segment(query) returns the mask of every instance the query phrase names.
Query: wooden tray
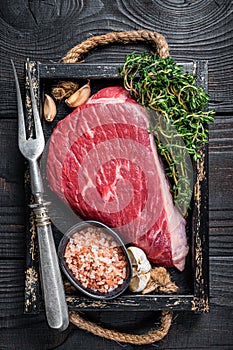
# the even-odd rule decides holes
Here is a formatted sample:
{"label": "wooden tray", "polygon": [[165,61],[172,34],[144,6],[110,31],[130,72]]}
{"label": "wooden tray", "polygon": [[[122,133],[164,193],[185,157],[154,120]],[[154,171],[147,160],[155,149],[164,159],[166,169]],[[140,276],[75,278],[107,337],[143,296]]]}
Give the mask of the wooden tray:
{"label": "wooden tray", "polygon": [[[185,270],[181,273],[174,269],[168,269],[173,281],[178,285],[179,289],[176,294],[170,295],[153,293],[148,295],[136,294],[127,291],[121,296],[111,301],[97,301],[86,297],[77,292],[66,295],[69,308],[73,310],[108,310],[131,311],[162,310],[166,309],[173,310],[191,310],[197,312],[209,312],[209,278],[208,255],[208,154],[207,145],[202,148],[202,159],[198,160],[195,166],[194,190],[190,213],[187,222],[187,233],[190,249],[187,259]],[[40,109],[45,93],[51,93],[51,89],[61,80],[74,80],[81,84],[90,79],[93,93],[106,86],[123,85],[122,78],[119,73],[119,67],[122,63],[112,65],[96,64],[61,64],[30,62],[36,97]],[[27,254],[25,288],[25,313],[39,313],[43,306],[43,300],[40,285],[37,241],[33,214],[27,205],[26,225],[27,229]],[[202,61],[182,64],[185,70],[197,74],[199,83],[207,89],[207,62]],[[58,107],[58,115],[52,123],[47,123],[42,118],[42,124],[46,140],[48,140],[57,122],[68,114],[71,110],[62,102]],[[65,209],[62,204],[55,208],[51,205],[49,209],[51,217],[55,217],[65,229],[71,226],[72,222],[66,222]],[[26,86],[26,114],[27,130],[30,135],[33,131],[30,100],[27,83]],[[26,204],[31,202],[30,182],[28,169],[26,169],[25,174]],[[58,244],[61,238],[61,232],[53,225],[55,243]]]}

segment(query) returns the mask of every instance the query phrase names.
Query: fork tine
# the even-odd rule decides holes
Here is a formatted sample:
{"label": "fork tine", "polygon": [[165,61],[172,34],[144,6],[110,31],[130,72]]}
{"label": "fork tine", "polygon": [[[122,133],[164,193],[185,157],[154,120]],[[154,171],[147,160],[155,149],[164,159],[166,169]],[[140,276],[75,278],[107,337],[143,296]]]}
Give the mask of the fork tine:
{"label": "fork tine", "polygon": [[17,100],[18,110],[18,138],[19,146],[20,148],[20,143],[26,140],[26,133],[25,124],[23,107],[19,84],[18,78],[15,66],[13,61],[11,58],[11,62],[13,69],[16,87]]}
{"label": "fork tine", "polygon": [[29,64],[29,60],[27,60],[27,73],[29,81],[30,92],[32,105],[32,109],[34,118],[34,123],[36,135],[36,139],[38,139],[42,142],[40,143],[44,143],[44,136],[40,119],[36,101],[34,92],[33,87],[32,79]]}

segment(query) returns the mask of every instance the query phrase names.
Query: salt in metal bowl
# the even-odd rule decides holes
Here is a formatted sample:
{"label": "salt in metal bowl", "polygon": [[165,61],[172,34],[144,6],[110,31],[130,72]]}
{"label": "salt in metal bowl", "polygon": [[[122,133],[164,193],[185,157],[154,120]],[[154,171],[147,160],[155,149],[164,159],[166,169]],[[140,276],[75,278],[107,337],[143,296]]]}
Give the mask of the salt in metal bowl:
{"label": "salt in metal bowl", "polygon": [[[58,249],[58,254],[61,267],[64,273],[70,282],[75,288],[91,298],[102,300],[106,300],[115,298],[120,295],[128,288],[132,275],[132,268],[131,261],[126,248],[123,242],[119,236],[115,231],[103,224],[99,222],[90,220],[81,222],[71,227],[64,235],[60,242]],[[83,233],[88,228],[100,229],[106,235],[111,237],[117,244],[125,257],[126,263],[126,276],[123,281],[123,283],[119,285],[111,291],[103,292],[86,287],[84,287],[80,280],[77,279],[69,268],[67,263],[65,257],[64,257],[67,245],[75,234],[81,232]]]}

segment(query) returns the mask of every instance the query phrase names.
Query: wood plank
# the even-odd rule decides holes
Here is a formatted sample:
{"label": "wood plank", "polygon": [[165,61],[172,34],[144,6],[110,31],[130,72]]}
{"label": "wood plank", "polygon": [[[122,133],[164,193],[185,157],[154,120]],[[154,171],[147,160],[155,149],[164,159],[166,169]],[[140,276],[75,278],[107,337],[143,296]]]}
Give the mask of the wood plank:
{"label": "wood plank", "polygon": [[30,316],[23,314],[24,306],[24,294],[25,260],[0,260],[0,278],[1,282],[0,287],[0,340],[0,348],[3,349],[20,348],[25,350],[29,350],[32,346],[39,349],[45,348],[49,345],[51,349],[61,344],[65,339],[69,330],[64,333],[59,333],[51,331],[47,325],[44,314]]}
{"label": "wood plank", "polygon": [[210,291],[211,301],[212,305],[227,306],[233,310],[233,269],[232,271],[233,265],[233,256],[225,258],[221,257],[212,257],[210,260]]}
{"label": "wood plank", "polygon": [[233,133],[233,119],[232,115],[220,115],[216,114],[214,124],[210,124],[210,142],[209,147],[210,159],[209,170],[210,192],[210,210],[209,214],[210,238],[210,256],[232,256],[233,250],[233,243],[232,228],[233,224],[232,189],[231,183],[233,170],[232,159],[233,149],[232,145]]}
{"label": "wood plank", "polygon": [[24,173],[24,161],[18,149],[17,142],[17,124],[16,120],[4,119],[4,121],[1,121],[0,128],[0,144],[1,154],[5,156],[0,157],[0,207],[15,206],[21,206],[24,195],[23,179]]}
{"label": "wood plank", "polygon": [[233,135],[233,118],[232,114],[228,115],[222,114],[216,114],[214,123],[210,123],[209,126],[209,150],[211,154],[222,152],[232,153],[233,151],[232,145]]}
{"label": "wood plank", "polygon": [[211,222],[211,227],[227,227],[228,225],[230,226],[232,225],[233,211],[233,210],[229,209],[230,210],[224,210],[218,209],[220,210],[210,210],[209,214]]}
{"label": "wood plank", "polygon": [[[233,60],[232,29],[231,23],[232,19],[232,1],[200,1],[196,3],[184,2],[166,2],[148,0],[146,6],[138,0],[133,4],[123,1],[119,2],[117,6],[108,4],[104,1],[96,1],[94,5],[90,0],[83,6],[81,0],[74,0],[72,6],[65,9],[61,1],[56,1],[56,10],[52,11],[50,6],[46,3],[41,4],[38,8],[20,1],[17,6],[17,10],[13,10],[8,1],[6,1],[0,15],[2,19],[0,26],[0,32],[5,33],[5,27],[7,23],[7,35],[2,35],[2,42],[3,52],[0,57],[4,71],[1,76],[0,83],[1,94],[0,99],[2,117],[8,115],[16,106],[15,96],[13,92],[14,82],[10,62],[4,53],[7,49],[11,51],[11,57],[15,59],[20,75],[20,82],[22,87],[23,63],[28,55],[32,59],[47,62],[51,60],[58,61],[69,49],[91,36],[112,31],[120,31],[141,28],[151,30],[155,29],[165,35],[171,49],[171,55],[178,61],[187,61],[204,59],[209,61],[209,89],[211,97],[211,107],[222,112],[232,112],[232,94],[233,80],[232,75],[225,75],[226,69],[230,69]],[[88,56],[88,62],[116,62],[123,61],[127,52],[144,50],[148,45],[136,45],[113,45],[95,50]],[[19,30],[20,35],[15,35],[15,29]],[[31,32],[26,32],[25,28],[31,28]],[[31,34],[38,40],[31,40]],[[79,21],[76,15],[78,11]],[[61,33],[61,21],[63,24]]]}
{"label": "wood plank", "polygon": [[210,124],[210,128],[209,157],[209,188],[210,194],[209,198],[210,206],[210,211],[223,210],[228,211],[233,209],[233,203],[232,199],[233,191],[231,184],[233,180],[233,149],[232,145],[233,135],[233,115],[216,115],[214,124]]}
{"label": "wood plank", "polygon": [[0,326],[4,326],[3,321],[4,317],[9,316],[20,315],[23,313],[24,295],[24,274],[25,264],[23,260],[4,260],[0,259],[0,278],[1,282],[0,287],[0,305],[5,307],[1,307],[0,320]]}
{"label": "wood plank", "polygon": [[25,238],[25,212],[24,208],[20,207],[1,207],[0,210],[0,259],[15,258],[24,258],[26,249]]}
{"label": "wood plank", "polygon": [[[0,330],[0,337],[1,341],[0,346],[1,350],[9,349],[37,350],[56,349],[60,347],[63,348],[63,344],[73,329],[73,326],[69,327],[66,331],[61,333],[60,332],[52,331],[48,326],[43,315],[37,316],[19,315],[21,316],[16,316],[6,317],[2,320],[4,321],[2,328]],[[84,334],[78,331],[79,336],[89,337]],[[71,346],[70,350],[73,348]]]}
{"label": "wood plank", "polygon": [[221,152],[216,153],[209,153],[209,193],[210,191],[209,200],[210,210],[233,210],[233,203],[232,199],[233,193],[233,189],[231,185],[233,180],[233,152]]}
{"label": "wood plank", "polygon": [[210,243],[210,247],[209,252],[210,256],[216,256],[214,257],[221,256],[225,256],[225,257],[233,255],[233,239],[232,235],[233,227],[233,222],[232,220],[228,227],[226,223],[225,226],[221,227],[219,226],[210,228],[210,240],[209,238]]}
{"label": "wood plank", "polygon": [[78,296],[72,295],[68,295],[66,299],[69,307],[73,310],[82,312],[99,310],[103,311],[126,312],[139,312],[163,310],[165,309],[170,310],[179,311],[184,310],[191,311],[193,304],[193,296],[189,295],[179,295],[167,296],[155,295],[153,296],[149,295],[125,296],[119,297],[115,300],[106,302],[102,301],[100,302]]}
{"label": "wood plank", "polygon": [[17,141],[17,124],[16,120],[8,119],[4,119],[0,125],[0,147],[3,156],[0,159],[0,258],[22,258],[25,254],[25,248],[24,209],[24,188],[23,183],[24,161],[18,150]]}

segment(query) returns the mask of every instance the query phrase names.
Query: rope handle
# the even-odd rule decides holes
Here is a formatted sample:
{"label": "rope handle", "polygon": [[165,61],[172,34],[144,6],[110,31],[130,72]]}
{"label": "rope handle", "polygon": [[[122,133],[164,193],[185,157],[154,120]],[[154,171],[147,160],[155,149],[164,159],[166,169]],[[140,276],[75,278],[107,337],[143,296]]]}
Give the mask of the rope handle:
{"label": "rope handle", "polygon": [[[66,55],[61,59],[61,62],[66,63],[82,63],[81,57],[86,54],[93,49],[99,46],[107,45],[113,43],[123,43],[125,44],[135,42],[146,42],[156,46],[157,52],[161,58],[165,58],[169,56],[169,51],[168,44],[164,36],[156,32],[141,30],[137,31],[119,32],[109,32],[111,33],[91,37],[79,44],[70,49]],[[57,87],[53,88],[52,94],[55,99],[59,101],[70,96],[78,89],[78,85],[70,81],[61,81]]]}
{"label": "rope handle", "polygon": [[155,330],[149,332],[145,334],[130,334],[107,329],[102,327],[98,325],[93,322],[88,321],[81,317],[79,313],[72,311],[70,313],[70,322],[72,323],[81,329],[91,332],[91,333],[103,338],[126,343],[141,345],[151,344],[158,341],[162,340],[167,334],[170,328],[172,321],[172,312],[163,310],[161,316],[161,324],[159,328]]}
{"label": "rope handle", "polygon": [[[161,58],[165,58],[169,56],[169,50],[167,42],[164,36],[156,32],[141,30],[136,31],[120,32],[113,32],[106,34],[92,37],[77,45],[70,50],[68,52],[61,60],[64,63],[82,63],[81,58],[84,54],[86,54],[91,50],[99,46],[107,45],[113,43],[121,43],[125,44],[133,42],[146,42],[156,45],[157,53]],[[173,312],[164,310],[161,313],[161,324],[159,328],[144,334],[129,334],[107,329],[100,326],[81,317],[79,313],[74,311],[70,311],[70,322],[72,323],[81,329],[88,331],[98,336],[116,341],[140,345],[150,344],[158,341],[164,338],[167,334],[170,328],[172,321]],[[54,94],[59,100],[65,96],[70,95],[75,88],[71,86],[72,82],[62,82],[60,86],[54,89]]]}
{"label": "rope handle", "polygon": [[111,43],[116,43],[116,42],[125,44],[138,41],[145,41],[149,43],[156,44],[158,54],[161,58],[165,58],[169,56],[169,50],[167,42],[164,36],[158,33],[144,30],[137,30],[139,31],[117,32],[112,32],[104,35],[94,36],[89,38],[85,41],[78,45],[74,47],[62,58],[62,62],[67,63],[78,63],[82,55],[87,53],[91,50],[95,48],[100,45],[107,45]]}

